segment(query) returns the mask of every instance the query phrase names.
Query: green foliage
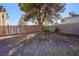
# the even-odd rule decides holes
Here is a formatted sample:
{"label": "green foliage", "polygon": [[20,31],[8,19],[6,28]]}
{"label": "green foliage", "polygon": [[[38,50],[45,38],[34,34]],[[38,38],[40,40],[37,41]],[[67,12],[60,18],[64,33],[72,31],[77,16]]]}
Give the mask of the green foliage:
{"label": "green foliage", "polygon": [[49,25],[49,21],[47,20],[45,20],[43,24],[44,26],[48,26]]}
{"label": "green foliage", "polygon": [[43,32],[48,33],[46,32],[50,32],[50,31],[46,26],[43,30]]}
{"label": "green foliage", "polygon": [[[51,20],[53,18],[51,17],[57,15],[57,13],[62,12],[64,9],[64,5],[66,4],[60,3],[19,3],[20,10],[21,10],[25,13],[24,18],[25,21],[30,20],[28,19],[33,18],[33,20],[36,20],[37,18],[38,24],[43,24],[44,20],[48,19]],[[41,18],[41,16],[42,16],[42,17]]]}

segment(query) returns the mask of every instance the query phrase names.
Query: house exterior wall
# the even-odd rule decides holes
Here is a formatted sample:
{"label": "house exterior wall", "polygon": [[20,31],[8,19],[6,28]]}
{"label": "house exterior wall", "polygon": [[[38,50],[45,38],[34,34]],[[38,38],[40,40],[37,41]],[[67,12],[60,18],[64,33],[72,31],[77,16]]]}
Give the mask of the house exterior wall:
{"label": "house exterior wall", "polygon": [[49,26],[50,31],[54,31],[56,27],[60,29],[60,32],[72,34],[79,34],[79,23],[72,23],[68,24],[63,24],[57,25]]}
{"label": "house exterior wall", "polygon": [[62,24],[73,23],[79,23],[79,16],[75,16],[71,17],[63,18],[64,22],[62,22]]}
{"label": "house exterior wall", "polygon": [[65,22],[62,23],[57,25],[49,26],[49,29],[52,31],[54,31],[56,27],[60,29],[60,32],[72,34],[79,34],[79,16],[76,16],[72,17],[64,18]]}
{"label": "house exterior wall", "polygon": [[5,33],[7,34],[8,33],[7,28],[8,25],[7,20],[7,14],[8,14],[5,8],[2,7],[4,6],[0,6],[0,34]]}
{"label": "house exterior wall", "polygon": [[7,13],[5,12],[0,12],[0,26],[7,26],[8,25],[7,22]]}

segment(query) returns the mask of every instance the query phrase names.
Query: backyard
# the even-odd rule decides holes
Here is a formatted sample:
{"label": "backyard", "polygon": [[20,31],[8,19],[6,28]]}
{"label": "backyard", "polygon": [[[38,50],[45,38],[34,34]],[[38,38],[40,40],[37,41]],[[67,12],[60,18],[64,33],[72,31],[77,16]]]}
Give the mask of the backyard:
{"label": "backyard", "polygon": [[63,35],[60,33],[47,33],[41,32],[43,33],[34,33],[26,34],[19,36],[11,38],[4,39],[0,40],[0,55],[3,56],[11,56],[9,55],[18,56],[67,56],[72,55],[70,56],[74,55],[72,56],[76,55],[75,56],[79,55],[79,37],[75,35],[76,36],[64,34]]}
{"label": "backyard", "polygon": [[79,4],[76,4],[72,3],[74,4],[62,3],[20,3],[8,4],[10,3],[4,4],[5,3],[1,4],[0,9],[0,56],[78,56],[79,54],[79,10],[77,10],[77,7],[79,7]]}

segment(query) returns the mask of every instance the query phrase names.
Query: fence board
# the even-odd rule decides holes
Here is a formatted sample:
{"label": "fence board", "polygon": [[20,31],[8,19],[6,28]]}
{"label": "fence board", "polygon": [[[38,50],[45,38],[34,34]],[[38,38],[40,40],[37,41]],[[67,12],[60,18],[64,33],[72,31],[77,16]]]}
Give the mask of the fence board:
{"label": "fence board", "polygon": [[28,33],[32,32],[36,32],[40,30],[40,27],[38,25],[34,25],[30,26],[25,25],[23,26],[0,26],[0,35],[6,35],[19,34]]}

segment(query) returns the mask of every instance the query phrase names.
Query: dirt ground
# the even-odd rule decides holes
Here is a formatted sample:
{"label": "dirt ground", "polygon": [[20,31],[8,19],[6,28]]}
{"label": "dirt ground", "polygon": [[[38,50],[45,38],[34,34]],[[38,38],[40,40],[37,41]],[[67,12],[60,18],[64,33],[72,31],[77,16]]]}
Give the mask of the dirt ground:
{"label": "dirt ground", "polygon": [[47,33],[49,34],[43,33],[33,33],[25,35],[24,35],[17,37],[12,38],[8,38],[4,40],[0,40],[0,55],[3,56],[78,56],[79,54],[79,38],[78,37],[68,36],[62,35],[58,35],[54,33]]}

